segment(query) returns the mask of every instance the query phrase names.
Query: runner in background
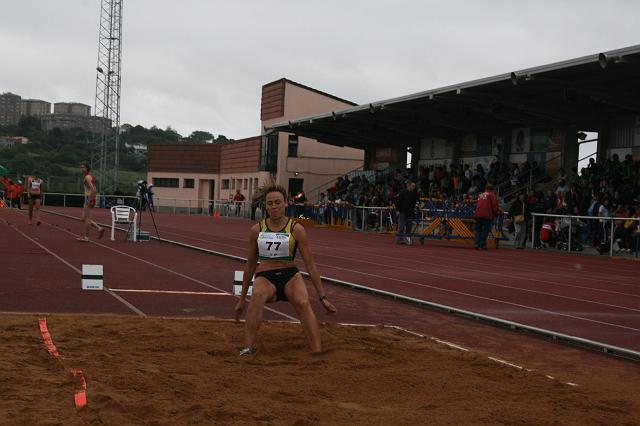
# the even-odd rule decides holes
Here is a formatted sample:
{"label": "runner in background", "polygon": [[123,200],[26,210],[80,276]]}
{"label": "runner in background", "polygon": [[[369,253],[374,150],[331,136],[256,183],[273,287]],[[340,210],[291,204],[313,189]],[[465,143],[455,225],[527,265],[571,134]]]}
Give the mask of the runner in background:
{"label": "runner in background", "polygon": [[96,197],[97,193],[95,183],[95,179],[90,172],[91,169],[89,164],[85,162],[80,164],[80,169],[83,175],[83,183],[84,199],[82,220],[84,224],[84,234],[82,237],[78,237],[77,240],[81,242],[89,242],[89,232],[91,227],[95,227],[98,232],[98,238],[101,239],[104,233],[104,228],[99,225],[91,219],[91,212],[96,203]]}
{"label": "runner in background", "polygon": [[27,178],[28,206],[29,206],[28,211],[29,225],[32,225],[34,218],[36,221],[36,225],[40,226],[40,214],[41,200],[44,182],[40,177],[39,172],[35,171],[33,175]]}

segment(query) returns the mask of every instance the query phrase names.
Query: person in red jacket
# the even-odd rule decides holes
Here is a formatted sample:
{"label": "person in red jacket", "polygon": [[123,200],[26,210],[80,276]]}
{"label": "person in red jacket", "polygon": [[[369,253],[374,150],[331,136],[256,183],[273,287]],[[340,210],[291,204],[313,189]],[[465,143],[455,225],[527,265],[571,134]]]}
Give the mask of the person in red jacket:
{"label": "person in red jacket", "polygon": [[14,184],[12,180],[9,180],[7,185],[6,188],[6,193],[7,205],[10,207],[14,207],[16,203],[16,200],[15,202],[17,188],[16,184]]}
{"label": "person in red jacket", "polygon": [[16,198],[15,198],[17,205],[18,209],[20,209],[21,211],[23,192],[24,194],[24,186],[22,180],[18,180],[18,182],[16,185]]}
{"label": "person in red jacket", "polygon": [[474,246],[476,250],[480,249],[487,250],[487,245],[486,241],[491,229],[491,225],[493,220],[499,216],[499,205],[497,197],[493,189],[493,185],[488,182],[484,192],[480,194],[478,198],[474,215],[475,219],[475,242]]}

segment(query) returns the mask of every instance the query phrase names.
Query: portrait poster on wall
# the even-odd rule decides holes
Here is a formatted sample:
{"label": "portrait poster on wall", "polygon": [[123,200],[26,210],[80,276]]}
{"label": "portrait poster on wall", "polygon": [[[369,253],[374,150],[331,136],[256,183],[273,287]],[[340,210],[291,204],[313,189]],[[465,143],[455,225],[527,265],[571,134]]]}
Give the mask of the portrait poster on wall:
{"label": "portrait poster on wall", "polygon": [[530,128],[517,128],[513,130],[512,139],[512,146],[511,153],[525,153],[529,151],[530,145]]}
{"label": "portrait poster on wall", "polygon": [[564,144],[565,138],[565,133],[564,129],[553,129],[548,149],[548,152],[561,152]]}
{"label": "portrait poster on wall", "polygon": [[550,140],[552,136],[552,132],[551,129],[543,128],[532,128],[531,131],[531,152],[547,152],[548,148],[550,144]]}

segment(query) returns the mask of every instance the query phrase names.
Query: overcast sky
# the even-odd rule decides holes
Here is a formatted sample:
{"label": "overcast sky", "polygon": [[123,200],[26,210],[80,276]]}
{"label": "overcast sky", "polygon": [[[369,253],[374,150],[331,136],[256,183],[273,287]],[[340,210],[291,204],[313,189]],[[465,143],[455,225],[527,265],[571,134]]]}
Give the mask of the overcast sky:
{"label": "overcast sky", "polygon": [[[522,1],[321,0],[235,0],[124,0],[121,123],[174,128],[185,137],[195,130],[203,130],[237,139],[259,134],[261,85],[284,77],[358,103],[366,103],[553,62],[640,44],[640,1]],[[37,98],[52,102],[73,101],[94,105],[100,0],[2,0],[0,22],[0,92],[11,91],[25,98]]]}

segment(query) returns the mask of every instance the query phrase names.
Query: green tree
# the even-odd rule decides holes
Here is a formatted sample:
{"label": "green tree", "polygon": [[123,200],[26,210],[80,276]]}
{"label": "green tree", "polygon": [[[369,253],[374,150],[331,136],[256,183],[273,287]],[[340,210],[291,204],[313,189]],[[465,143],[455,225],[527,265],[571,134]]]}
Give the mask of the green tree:
{"label": "green tree", "polygon": [[211,142],[215,141],[215,136],[207,131],[203,131],[195,130],[184,140],[191,143],[202,144]]}

